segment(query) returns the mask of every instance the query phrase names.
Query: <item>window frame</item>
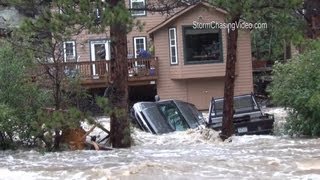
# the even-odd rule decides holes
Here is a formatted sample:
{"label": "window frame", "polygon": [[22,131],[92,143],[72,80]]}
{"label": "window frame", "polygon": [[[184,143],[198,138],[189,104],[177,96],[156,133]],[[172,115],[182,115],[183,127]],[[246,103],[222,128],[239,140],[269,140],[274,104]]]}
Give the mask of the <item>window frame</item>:
{"label": "window frame", "polygon": [[[105,61],[110,61],[111,59],[111,40],[109,39],[89,39],[89,44],[90,62],[96,62],[97,60],[97,56],[95,55],[95,51],[94,46],[97,45],[102,45],[102,43],[105,47],[105,59],[102,60]],[[96,64],[92,64],[91,67],[91,71],[92,75],[96,76],[99,75],[96,71]],[[110,67],[109,68],[107,63],[106,68],[107,71]]]}
{"label": "window frame", "polygon": [[[178,60],[178,56],[177,41],[177,28],[175,27],[171,27],[173,28],[169,28],[168,32],[169,38],[169,50],[170,64],[173,65],[177,65],[179,64]],[[172,55],[172,48],[174,48],[175,52],[175,62],[172,61],[173,56]],[[171,30],[175,31],[173,32],[174,34],[174,39],[171,39]],[[171,40],[174,40],[175,44],[173,45],[171,44]]]}
{"label": "window frame", "polygon": [[96,58],[98,57],[93,56],[94,50],[92,46],[96,45],[97,44],[99,45],[104,44],[105,46],[106,53],[105,60],[111,60],[111,43],[110,39],[89,39],[89,45],[90,57],[90,61],[96,61]]}
{"label": "window frame", "polygon": [[[63,48],[64,62],[65,62],[70,59],[71,60],[76,60],[77,62],[76,53],[77,55],[76,50],[76,41],[74,40],[67,40],[69,41],[64,41],[63,44]],[[67,49],[66,45],[67,43],[71,43],[73,47],[72,49],[73,51],[73,57],[71,58],[67,56]]]}
{"label": "window frame", "polygon": [[147,41],[146,43],[147,39],[145,36],[136,36],[134,37],[133,38],[133,46],[134,54],[134,58],[138,58],[137,55],[138,57],[137,50],[138,50],[136,44],[137,46],[136,40],[139,39],[143,39],[144,45],[144,50],[148,51],[147,50]]}
{"label": "window frame", "polygon": [[[143,10],[143,13],[134,13],[137,12],[133,10],[131,11],[131,15],[134,16],[146,16],[147,15],[146,10]],[[132,3],[134,2],[132,1],[139,2],[143,2],[143,6],[147,5],[146,4],[146,0],[130,0],[129,2],[129,6],[132,10],[133,9]]]}
{"label": "window frame", "polygon": [[[224,63],[224,56],[223,47],[222,30],[220,29],[212,29],[212,31],[217,31],[218,35],[219,35],[220,47],[219,46],[220,54],[221,54],[218,60],[214,60],[200,61],[188,61],[187,58],[186,37],[186,30],[190,29],[194,29],[193,26],[188,25],[186,26],[182,26],[182,35],[183,41],[184,65],[204,64],[222,63]],[[216,32],[212,32],[214,33]]]}

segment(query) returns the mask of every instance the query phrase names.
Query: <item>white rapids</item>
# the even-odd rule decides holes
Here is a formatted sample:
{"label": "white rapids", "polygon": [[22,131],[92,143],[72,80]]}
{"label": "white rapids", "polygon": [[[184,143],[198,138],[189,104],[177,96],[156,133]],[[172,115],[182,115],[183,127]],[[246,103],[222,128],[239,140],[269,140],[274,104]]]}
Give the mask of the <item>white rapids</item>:
{"label": "white rapids", "polygon": [[134,140],[134,146],[129,149],[116,149],[112,151],[77,151],[41,154],[35,151],[8,151],[0,152],[0,179],[8,180],[13,179],[46,179],[50,180],[59,179],[150,179],[154,180],[159,179],[235,179],[320,179],[320,139],[292,139],[288,137],[267,135],[261,136],[235,136],[230,139],[231,142],[221,142],[218,137],[218,133],[210,129],[192,130],[161,135],[154,135],[134,129],[132,136]]}

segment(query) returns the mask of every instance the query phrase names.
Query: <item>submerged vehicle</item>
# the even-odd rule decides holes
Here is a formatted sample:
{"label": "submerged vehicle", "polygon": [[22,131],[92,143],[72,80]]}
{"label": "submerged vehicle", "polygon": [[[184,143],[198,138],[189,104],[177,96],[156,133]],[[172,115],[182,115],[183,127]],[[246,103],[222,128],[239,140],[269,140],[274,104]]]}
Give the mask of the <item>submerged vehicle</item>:
{"label": "submerged vehicle", "polygon": [[[134,124],[136,124],[141,129],[147,132],[150,132],[154,134],[161,134],[176,131],[182,131],[191,128],[196,128],[202,125],[215,130],[221,130],[222,126],[223,104],[223,98],[212,98],[210,105],[208,121],[206,121],[203,116],[193,104],[178,100],[165,100],[153,102],[139,102],[134,104],[132,110],[131,108],[130,116]],[[250,134],[270,134],[273,130],[274,116],[269,114],[263,114],[253,95],[251,94],[234,97],[234,120],[235,132],[237,135]]]}
{"label": "submerged vehicle", "polygon": [[[237,135],[252,134],[270,134],[273,132],[274,116],[270,114],[264,114],[261,110],[258,104],[255,99],[253,94],[245,94],[247,95],[234,96],[234,116],[233,123],[235,128],[235,132]],[[223,98],[212,98],[210,105],[209,112],[209,116],[207,126],[216,130],[220,130],[222,127],[223,105]]]}
{"label": "submerged vehicle", "polygon": [[132,109],[130,115],[134,123],[141,129],[147,132],[150,132],[154,134],[160,134],[167,133],[175,131],[182,131],[191,128],[196,128],[200,125],[205,123],[202,113],[198,111],[196,107],[192,104],[178,100],[162,100],[164,101],[150,102],[141,102],[135,103]]}

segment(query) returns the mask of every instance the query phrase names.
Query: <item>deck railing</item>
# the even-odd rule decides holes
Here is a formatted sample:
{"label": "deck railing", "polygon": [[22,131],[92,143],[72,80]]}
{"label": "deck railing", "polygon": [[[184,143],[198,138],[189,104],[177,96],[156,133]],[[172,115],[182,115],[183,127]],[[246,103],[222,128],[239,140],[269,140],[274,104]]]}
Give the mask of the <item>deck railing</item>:
{"label": "deck railing", "polygon": [[141,77],[156,76],[158,75],[157,70],[158,70],[157,65],[157,58],[152,58],[146,59],[142,58],[138,58],[136,59],[128,59],[128,72],[129,78],[132,77]]}
{"label": "deck railing", "polygon": [[[82,80],[89,80],[102,79],[107,78],[110,74],[111,64],[110,66],[110,61],[104,60],[100,61],[89,61],[69,62],[65,62],[58,65],[60,72],[69,77],[78,77]],[[157,67],[158,67],[157,58],[151,58],[145,59],[139,58],[137,59],[128,59],[128,73],[129,79],[139,80],[139,78],[143,78],[147,77],[156,78],[158,70]],[[47,64],[43,65],[44,69],[42,69],[43,75],[45,70],[53,71],[57,68],[57,64]]]}

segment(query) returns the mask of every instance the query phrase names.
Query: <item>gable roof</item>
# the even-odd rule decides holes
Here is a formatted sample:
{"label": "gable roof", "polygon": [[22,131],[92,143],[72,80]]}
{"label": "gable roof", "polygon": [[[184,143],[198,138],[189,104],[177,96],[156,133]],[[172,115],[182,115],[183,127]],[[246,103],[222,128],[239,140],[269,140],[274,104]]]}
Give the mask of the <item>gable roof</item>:
{"label": "gable roof", "polygon": [[150,35],[151,34],[157,31],[171,22],[175,20],[181,16],[185,14],[193,9],[194,9],[200,6],[204,6],[206,7],[213,8],[219,12],[220,12],[224,14],[228,14],[225,10],[213,6],[208,3],[202,2],[195,4],[185,8],[180,11],[176,13],[172,16],[159,24],[155,26],[147,31]]}

